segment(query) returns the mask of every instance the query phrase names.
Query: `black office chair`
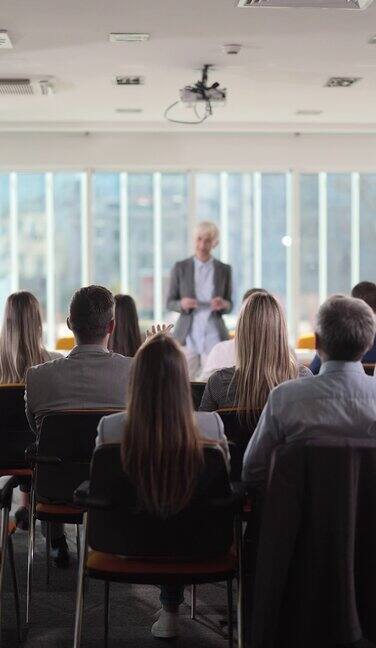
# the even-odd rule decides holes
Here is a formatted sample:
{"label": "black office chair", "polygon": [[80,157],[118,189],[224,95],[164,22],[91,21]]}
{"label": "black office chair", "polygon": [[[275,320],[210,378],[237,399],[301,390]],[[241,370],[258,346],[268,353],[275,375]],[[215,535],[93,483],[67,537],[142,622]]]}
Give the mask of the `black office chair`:
{"label": "black office chair", "polygon": [[16,621],[17,625],[18,640],[22,642],[22,634],[20,612],[20,604],[15,564],[12,540],[12,536],[16,529],[15,523],[9,523],[9,515],[12,503],[13,490],[18,484],[18,477],[14,476],[9,478],[5,485],[0,491],[1,528],[0,567],[0,646],[5,645],[2,639],[2,609],[5,566],[6,559],[8,554],[14,594]]}
{"label": "black office chair", "polygon": [[25,450],[35,439],[35,435],[31,430],[25,414],[25,407],[24,396],[25,386],[22,384],[14,384],[10,385],[2,384],[0,387],[0,476],[11,475],[26,478],[31,476],[31,471],[25,459]]}
{"label": "black office chair", "polygon": [[205,382],[201,382],[195,381],[197,382],[192,382],[190,383],[193,402],[195,411],[199,411],[198,410],[200,406],[203,394],[205,390],[206,384]]}
{"label": "black office chair", "polygon": [[376,640],[376,440],[336,437],[279,446],[275,452],[264,504],[255,570],[251,635],[251,648],[300,648],[374,646]]}
{"label": "black office chair", "polygon": [[[111,581],[130,583],[160,584],[188,584],[227,581],[228,605],[228,638],[230,648],[233,640],[232,613],[232,579],[238,577],[238,598],[241,598],[241,570],[233,547],[235,519],[237,532],[238,556],[241,556],[241,529],[239,521],[240,499],[231,490],[222,451],[217,447],[207,447],[204,452],[205,464],[193,499],[184,511],[167,519],[157,518],[140,509],[137,503],[137,493],[122,469],[119,445],[104,445],[95,451],[93,459],[90,484],[82,485],[76,493],[76,504],[89,510],[89,517],[85,512],[85,547],[81,554],[76,609],[74,648],[79,648],[81,641],[84,581],[87,577],[105,580],[105,646],[108,638],[109,585]],[[242,619],[239,611],[239,637],[242,638]]]}
{"label": "black office chair", "polygon": [[237,409],[233,408],[224,408],[217,411],[223,422],[226,436],[228,440],[231,459],[231,473],[230,475],[231,481],[241,481],[242,466],[244,454],[249,441],[250,440],[257,425],[261,411],[256,411],[252,412],[249,424],[245,419],[245,414],[239,413]]}
{"label": "black office chair", "polygon": [[46,547],[47,583],[49,582],[50,550],[50,523],[76,524],[77,553],[79,557],[80,547],[79,525],[83,522],[83,509],[73,503],[73,493],[80,483],[89,477],[91,459],[95,445],[98,423],[102,417],[117,410],[70,410],[72,411],[57,412],[46,415],[43,419],[37,444],[29,450],[28,457],[33,469],[33,485],[31,494],[29,543],[28,556],[27,613],[27,622],[30,623],[30,615],[36,519],[45,522],[47,527]]}

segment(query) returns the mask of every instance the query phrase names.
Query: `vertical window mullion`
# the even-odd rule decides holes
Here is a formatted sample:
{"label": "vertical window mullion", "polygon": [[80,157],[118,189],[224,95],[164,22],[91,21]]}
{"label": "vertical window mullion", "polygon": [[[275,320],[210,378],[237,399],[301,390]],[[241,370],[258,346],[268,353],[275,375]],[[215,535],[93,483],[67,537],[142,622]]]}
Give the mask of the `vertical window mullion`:
{"label": "vertical window mullion", "polygon": [[253,258],[254,262],[253,275],[253,285],[257,287],[262,287],[262,192],[261,173],[256,171],[253,175],[253,212],[254,216],[253,221]]}
{"label": "vertical window mullion", "polygon": [[46,235],[47,257],[47,276],[46,280],[47,292],[47,345],[50,349],[55,347],[55,258],[55,251],[54,247],[55,235],[54,208],[54,187],[53,174],[49,172],[45,174],[46,218]]}
{"label": "vertical window mullion", "polygon": [[360,177],[359,173],[352,173],[351,176],[351,283],[352,287],[359,282],[360,272]]}
{"label": "vertical window mullion", "polygon": [[92,275],[92,260],[93,256],[92,235],[91,198],[91,172],[83,172],[81,175],[81,256],[82,260],[81,277],[81,282],[82,286],[88,285],[91,283]]}
{"label": "vertical window mullion", "polygon": [[153,212],[154,234],[154,241],[153,245],[154,253],[154,319],[159,322],[162,318],[162,241],[162,196],[161,173],[157,172],[153,174]]}
{"label": "vertical window mullion", "polygon": [[252,206],[251,202],[252,186],[252,176],[248,173],[244,173],[242,176],[242,246],[241,257],[244,265],[243,284],[244,289],[247,289],[254,285],[252,281],[253,270],[251,264],[253,256],[251,252],[252,238]]}
{"label": "vertical window mullion", "polygon": [[11,291],[15,292],[19,290],[19,242],[18,219],[18,182],[17,173],[13,172],[9,174],[9,189],[10,193],[9,197],[10,217],[10,250],[11,272]]}
{"label": "vertical window mullion", "polygon": [[197,220],[197,207],[196,184],[196,175],[194,172],[190,171],[188,175],[188,241],[188,254],[193,254],[193,239],[194,229],[196,225]]}
{"label": "vertical window mullion", "polygon": [[228,230],[228,213],[229,209],[228,202],[228,173],[224,172],[221,172],[220,177],[220,257],[222,261],[227,263],[229,259]]}
{"label": "vertical window mullion", "polygon": [[120,264],[121,286],[121,293],[128,293],[130,289],[129,284],[129,228],[128,205],[128,175],[125,171],[120,174]]}
{"label": "vertical window mullion", "polygon": [[318,177],[319,205],[319,295],[320,305],[327,297],[328,282],[327,271],[328,260],[327,257],[327,240],[328,234],[327,221],[328,211],[327,188],[327,175],[325,172],[321,172]]}
{"label": "vertical window mullion", "polygon": [[299,296],[300,292],[299,278],[300,258],[299,240],[300,224],[300,174],[294,171],[286,174],[286,218],[288,242],[286,253],[287,257],[286,270],[286,302],[287,318],[290,337],[290,341],[295,345],[295,341],[297,337],[298,327]]}

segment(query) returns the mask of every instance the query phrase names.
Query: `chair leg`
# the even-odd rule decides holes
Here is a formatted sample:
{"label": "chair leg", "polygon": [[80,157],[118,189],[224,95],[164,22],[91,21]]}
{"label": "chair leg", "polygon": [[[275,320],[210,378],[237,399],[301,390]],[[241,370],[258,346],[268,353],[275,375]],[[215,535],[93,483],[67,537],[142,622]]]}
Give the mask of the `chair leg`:
{"label": "chair leg", "polygon": [[9,511],[7,508],[3,508],[1,518],[2,518],[1,535],[1,553],[0,560],[1,558],[0,569],[0,646],[2,643],[2,606],[3,590],[3,586],[5,567],[7,545],[8,535]]}
{"label": "chair leg", "polygon": [[84,513],[83,539],[84,538],[83,550],[81,551],[77,585],[76,607],[75,616],[74,643],[73,648],[80,648],[81,642],[83,612],[85,575],[85,571],[87,551],[87,513]]}
{"label": "chair leg", "polygon": [[20,603],[18,586],[17,579],[14,556],[13,545],[11,536],[8,539],[8,552],[11,571],[11,575],[12,579],[14,593],[16,617],[18,640],[20,644],[22,641],[22,633],[20,611]]}
{"label": "chair leg", "polygon": [[232,578],[227,579],[227,601],[228,623],[228,644],[229,648],[233,648],[233,603],[232,582]]}
{"label": "chair leg", "polygon": [[105,583],[105,588],[104,611],[104,648],[107,648],[108,644],[109,624],[109,600],[110,586],[110,582],[106,580]]}
{"label": "chair leg", "polygon": [[35,517],[35,494],[34,489],[32,484],[30,507],[30,520],[29,531],[28,554],[27,579],[27,591],[26,614],[26,624],[29,625],[31,621],[31,599],[32,591],[33,569],[34,554],[35,536],[35,526],[36,522]]}
{"label": "chair leg", "polygon": [[196,616],[196,586],[197,585],[193,584],[191,586],[191,614],[190,616],[192,620],[194,620]]}
{"label": "chair leg", "polygon": [[50,561],[51,539],[51,524],[47,520],[46,525],[46,584],[49,585],[50,581]]}
{"label": "chair leg", "polygon": [[238,561],[237,584],[237,622],[238,644],[238,648],[244,648],[244,604],[243,581],[243,551],[242,528],[242,523],[240,517],[236,521],[236,538]]}
{"label": "chair leg", "polygon": [[76,538],[77,554],[77,558],[79,564],[80,558],[80,527],[78,523],[76,526]]}

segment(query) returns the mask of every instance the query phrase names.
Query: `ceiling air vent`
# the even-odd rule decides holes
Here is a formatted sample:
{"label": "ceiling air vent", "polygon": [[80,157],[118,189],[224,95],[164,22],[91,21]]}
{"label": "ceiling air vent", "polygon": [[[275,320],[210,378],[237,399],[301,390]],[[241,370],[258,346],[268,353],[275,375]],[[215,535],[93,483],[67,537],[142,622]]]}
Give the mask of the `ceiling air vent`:
{"label": "ceiling air vent", "polygon": [[359,9],[366,9],[374,0],[238,0],[238,6],[248,8],[246,7],[275,8],[294,8],[331,9]]}
{"label": "ceiling air vent", "polygon": [[116,79],[116,84],[119,86],[131,86],[129,85],[136,86],[143,85],[145,80],[146,79],[142,76],[138,76],[135,75],[131,76],[117,76]]}
{"label": "ceiling air vent", "polygon": [[27,79],[0,79],[0,95],[15,96],[36,96],[44,95],[46,96],[54,94],[54,86],[51,80],[36,80],[38,81]]}
{"label": "ceiling air vent", "polygon": [[13,45],[9,36],[8,32],[5,30],[0,30],[0,49],[9,49],[13,48]]}
{"label": "ceiling air vent", "polygon": [[360,81],[362,79],[359,77],[333,77],[329,79],[325,85],[325,87],[340,87],[344,88],[349,87],[356,83]]}

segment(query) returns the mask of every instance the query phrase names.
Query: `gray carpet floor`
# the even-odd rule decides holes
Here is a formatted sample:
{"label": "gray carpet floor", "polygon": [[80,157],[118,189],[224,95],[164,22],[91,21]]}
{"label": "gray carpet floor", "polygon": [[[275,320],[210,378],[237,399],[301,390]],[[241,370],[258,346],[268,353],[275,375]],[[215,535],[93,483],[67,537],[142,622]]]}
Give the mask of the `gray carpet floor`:
{"label": "gray carpet floor", "polygon": [[[113,583],[110,592],[110,625],[109,648],[162,648],[167,645],[183,648],[223,648],[228,644],[223,633],[226,629],[226,584],[205,585],[197,587],[197,621],[190,621],[189,597],[191,593],[186,589],[186,603],[181,606],[181,633],[179,638],[171,641],[156,640],[150,633],[154,613],[159,609],[159,590],[154,586],[124,585]],[[32,609],[32,623],[25,637],[24,648],[71,648],[73,644],[73,634],[77,568],[73,535],[73,527],[69,528],[68,539],[72,557],[70,570],[63,570],[51,567],[50,586],[46,585],[44,541],[38,528],[35,562],[35,570]],[[103,645],[103,608],[104,586],[102,582],[91,580],[89,584],[85,602],[82,648],[96,648]],[[12,590],[9,571],[7,566],[4,595],[3,627],[1,648],[18,648]],[[27,545],[27,533],[18,531],[13,538],[16,560],[17,573],[22,603],[22,616],[25,620],[25,608]]]}

